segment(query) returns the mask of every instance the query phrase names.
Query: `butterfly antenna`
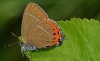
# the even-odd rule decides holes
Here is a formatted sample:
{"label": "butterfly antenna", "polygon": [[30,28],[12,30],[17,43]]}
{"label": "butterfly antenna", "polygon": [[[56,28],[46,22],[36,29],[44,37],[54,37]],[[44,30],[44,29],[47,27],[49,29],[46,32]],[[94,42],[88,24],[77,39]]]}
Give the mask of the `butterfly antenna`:
{"label": "butterfly antenna", "polygon": [[[8,45],[4,47],[12,46],[12,45],[20,43],[21,42],[15,42],[17,43],[13,43],[9,45]],[[11,33],[12,35],[18,38],[18,36],[16,36],[12,31]]]}
{"label": "butterfly antenna", "polygon": [[12,35],[18,38],[18,36],[16,36],[12,31],[11,33]]}
{"label": "butterfly antenna", "polygon": [[15,42],[17,43],[13,43],[9,45],[8,45],[4,47],[12,46],[12,45],[20,43],[21,42]]}

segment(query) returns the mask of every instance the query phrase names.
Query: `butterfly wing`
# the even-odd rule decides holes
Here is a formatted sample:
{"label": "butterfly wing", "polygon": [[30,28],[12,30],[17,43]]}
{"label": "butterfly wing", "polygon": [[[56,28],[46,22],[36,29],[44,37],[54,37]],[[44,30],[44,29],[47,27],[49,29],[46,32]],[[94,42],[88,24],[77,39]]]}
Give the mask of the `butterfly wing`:
{"label": "butterfly wing", "polygon": [[[25,43],[29,42],[28,41],[29,32],[33,29],[35,29],[36,25],[37,27],[37,24],[41,22],[41,20],[49,19],[48,18],[47,14],[45,14],[45,13],[39,6],[34,3],[30,3],[32,2],[28,3],[28,4],[25,9],[23,16],[22,22],[21,33],[24,44]],[[38,18],[38,19],[37,20],[37,18]],[[32,32],[32,34],[33,34],[33,33]],[[33,37],[34,37],[34,36],[33,35]]]}

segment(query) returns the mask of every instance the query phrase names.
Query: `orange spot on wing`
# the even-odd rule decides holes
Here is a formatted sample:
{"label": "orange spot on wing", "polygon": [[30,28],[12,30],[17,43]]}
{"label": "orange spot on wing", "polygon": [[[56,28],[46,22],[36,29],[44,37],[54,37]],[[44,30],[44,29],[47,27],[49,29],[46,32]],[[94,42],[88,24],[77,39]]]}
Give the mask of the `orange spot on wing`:
{"label": "orange spot on wing", "polygon": [[55,32],[54,38],[55,38],[51,43],[49,46],[51,46],[56,45],[59,40],[58,39],[60,38],[60,34],[58,34],[59,30],[51,21],[50,24],[52,27],[53,30],[54,28],[54,34]]}

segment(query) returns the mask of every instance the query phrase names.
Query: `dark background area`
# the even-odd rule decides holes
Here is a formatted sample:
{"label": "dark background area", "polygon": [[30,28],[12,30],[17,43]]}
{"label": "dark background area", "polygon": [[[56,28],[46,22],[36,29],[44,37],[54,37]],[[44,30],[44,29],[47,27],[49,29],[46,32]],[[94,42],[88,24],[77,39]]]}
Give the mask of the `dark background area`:
{"label": "dark background area", "polygon": [[21,25],[23,13],[26,6],[28,2],[33,2],[37,4],[41,7],[42,7],[43,11],[44,9],[45,11],[48,15],[50,19],[54,19],[56,21],[65,20],[69,20],[74,17],[79,18],[83,18],[81,19],[85,18],[89,19],[94,18],[92,19],[100,20],[100,0],[0,0],[0,61],[27,61],[29,60],[25,58],[27,57],[23,57],[20,50],[20,46],[17,44],[6,48],[3,46],[8,45],[19,41],[18,40],[18,39],[11,34],[11,32],[12,32],[18,36],[22,35],[21,34]]}

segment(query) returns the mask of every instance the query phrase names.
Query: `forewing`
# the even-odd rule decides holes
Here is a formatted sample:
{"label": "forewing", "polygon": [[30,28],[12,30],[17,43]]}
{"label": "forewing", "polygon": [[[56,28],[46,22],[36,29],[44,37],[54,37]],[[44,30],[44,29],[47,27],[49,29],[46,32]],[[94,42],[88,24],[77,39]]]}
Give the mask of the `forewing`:
{"label": "forewing", "polygon": [[32,2],[28,3],[28,4],[25,9],[23,16],[22,22],[21,33],[22,38],[24,43],[27,43],[28,40],[29,32],[37,26],[37,24],[41,22],[41,20],[49,19],[48,18],[48,17],[45,13],[39,6],[34,3],[30,3]]}

